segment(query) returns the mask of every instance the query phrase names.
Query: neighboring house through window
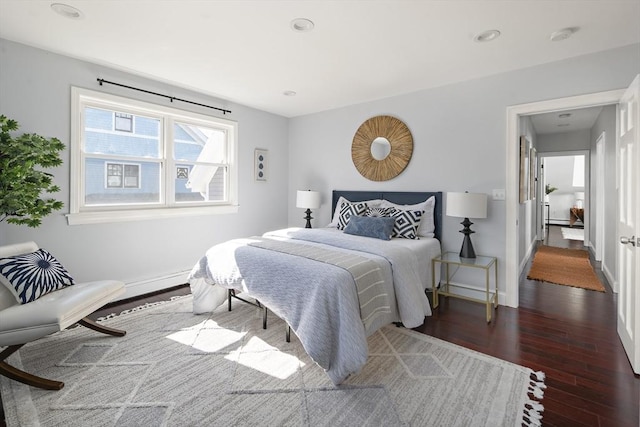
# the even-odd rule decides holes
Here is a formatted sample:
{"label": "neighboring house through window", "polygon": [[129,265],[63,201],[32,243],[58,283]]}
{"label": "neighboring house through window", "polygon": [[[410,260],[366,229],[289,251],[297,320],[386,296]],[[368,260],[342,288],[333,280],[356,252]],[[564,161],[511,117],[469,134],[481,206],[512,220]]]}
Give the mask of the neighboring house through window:
{"label": "neighboring house through window", "polygon": [[237,126],[236,122],[78,88],[72,88],[71,186],[72,190],[71,207],[68,219],[70,224],[127,220],[169,216],[237,211]]}

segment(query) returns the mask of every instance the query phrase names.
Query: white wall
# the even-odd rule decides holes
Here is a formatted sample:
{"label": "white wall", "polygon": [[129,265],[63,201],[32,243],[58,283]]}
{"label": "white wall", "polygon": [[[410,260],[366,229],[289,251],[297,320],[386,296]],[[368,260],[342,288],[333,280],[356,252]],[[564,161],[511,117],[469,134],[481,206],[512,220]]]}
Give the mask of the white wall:
{"label": "white wall", "polygon": [[[54,254],[78,281],[108,278],[123,280],[129,285],[128,298],[139,291],[147,291],[156,284],[167,287],[184,283],[184,272],[190,270],[207,248],[216,243],[232,238],[258,234],[267,230],[286,226],[288,196],[285,190],[288,185],[288,122],[286,118],[231,103],[130,74],[36,49],[0,39],[0,113],[18,121],[21,126],[20,131],[58,137],[68,146],[62,154],[64,165],[54,170],[55,181],[63,190],[55,196],[65,202],[65,208],[44,219],[42,226],[36,229],[0,223],[0,245],[33,239]],[[98,86],[97,77],[233,110],[224,117],[238,122],[239,146],[239,210],[237,214],[215,215],[109,224],[68,226],[64,215],[68,212],[69,194],[70,92],[72,85],[160,104],[169,102],[164,98],[107,85]],[[269,182],[256,182],[253,178],[253,151],[257,147],[269,150]],[[223,114],[206,108],[175,102],[170,106],[216,116]]]}
{"label": "white wall", "polygon": [[[441,87],[296,118],[290,120],[290,167],[289,194],[300,187],[321,191],[325,202],[315,214],[315,225],[326,225],[330,218],[330,194],[333,189],[369,190],[375,189],[416,191],[427,190],[484,192],[491,195],[492,189],[505,189],[506,111],[508,106],[627,87],[640,70],[640,50],[638,44],[626,47]],[[406,170],[393,180],[379,183],[368,180],[359,175],[351,161],[351,143],[358,126],[370,117],[387,113],[403,120],[412,132],[414,140],[413,156]],[[488,219],[475,220],[473,242],[477,253],[497,256],[499,260],[501,290],[505,289],[504,262],[505,258],[506,210],[504,201],[489,201]],[[445,250],[459,250],[461,242],[458,219],[444,217],[443,244]],[[300,224],[301,213],[289,199],[289,224]]]}

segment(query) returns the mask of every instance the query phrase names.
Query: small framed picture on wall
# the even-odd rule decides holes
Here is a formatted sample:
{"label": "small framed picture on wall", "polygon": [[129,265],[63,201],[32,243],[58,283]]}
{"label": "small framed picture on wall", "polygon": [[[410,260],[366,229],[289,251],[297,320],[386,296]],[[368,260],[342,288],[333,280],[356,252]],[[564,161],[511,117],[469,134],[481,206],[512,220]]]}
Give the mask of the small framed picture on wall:
{"label": "small framed picture on wall", "polygon": [[268,171],[268,151],[265,149],[260,149],[256,148],[254,153],[255,177],[255,181],[267,181]]}

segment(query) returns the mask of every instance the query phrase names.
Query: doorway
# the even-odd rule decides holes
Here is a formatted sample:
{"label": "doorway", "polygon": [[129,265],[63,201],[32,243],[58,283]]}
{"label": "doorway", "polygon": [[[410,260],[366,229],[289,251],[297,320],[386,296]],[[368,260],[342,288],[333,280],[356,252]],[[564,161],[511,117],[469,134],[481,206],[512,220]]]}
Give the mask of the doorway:
{"label": "doorway", "polygon": [[[541,184],[545,192],[541,202],[544,209],[537,209],[537,215],[542,211],[545,233],[540,233],[539,238],[543,245],[577,249],[583,249],[590,244],[589,224],[592,217],[590,210],[590,187],[585,186],[590,177],[589,151],[583,150],[579,151],[539,152],[540,161],[545,173],[539,175],[543,178]],[[563,149],[560,145],[556,149]]]}
{"label": "doorway", "polygon": [[521,272],[521,264],[519,224],[520,220],[519,189],[519,154],[518,145],[513,141],[519,141],[521,119],[526,116],[585,108],[617,104],[624,94],[623,90],[611,91],[520,105],[507,108],[507,138],[506,149],[507,153],[506,160],[507,179],[506,194],[506,239],[505,272],[506,276],[505,305],[512,307],[519,307],[519,298],[518,279]]}

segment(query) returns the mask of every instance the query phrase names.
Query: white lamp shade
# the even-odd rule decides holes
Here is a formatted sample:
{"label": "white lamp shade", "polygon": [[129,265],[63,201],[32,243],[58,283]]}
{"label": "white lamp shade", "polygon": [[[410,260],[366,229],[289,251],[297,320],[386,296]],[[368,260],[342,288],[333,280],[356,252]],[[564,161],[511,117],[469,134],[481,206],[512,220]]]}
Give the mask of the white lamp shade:
{"label": "white lamp shade", "polygon": [[308,191],[298,190],[297,193],[296,203],[296,207],[306,209],[315,209],[319,208],[320,204],[320,193],[315,191],[307,190]]}
{"label": "white lamp shade", "polygon": [[483,193],[475,193],[447,192],[447,200],[446,215],[448,216],[466,218],[487,218],[487,195]]}
{"label": "white lamp shade", "polygon": [[576,192],[575,194],[576,200],[584,200],[585,198],[585,193],[583,192]]}

